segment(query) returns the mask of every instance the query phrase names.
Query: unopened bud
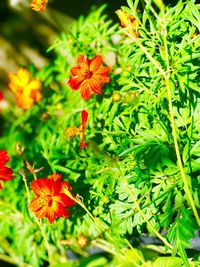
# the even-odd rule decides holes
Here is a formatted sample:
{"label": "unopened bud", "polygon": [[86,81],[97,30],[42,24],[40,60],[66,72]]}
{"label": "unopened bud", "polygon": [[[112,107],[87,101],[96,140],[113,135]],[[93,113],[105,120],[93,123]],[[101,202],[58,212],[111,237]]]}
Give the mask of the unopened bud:
{"label": "unopened bud", "polygon": [[88,243],[89,241],[87,237],[82,234],[77,238],[77,244],[78,244],[80,248],[84,248]]}
{"label": "unopened bud", "polygon": [[137,103],[139,99],[138,98],[139,93],[138,95],[138,91],[132,91],[134,92],[130,92],[126,94],[124,98],[124,102],[130,105],[134,104],[138,104]]}
{"label": "unopened bud", "polygon": [[46,121],[47,120],[51,117],[47,112],[44,112],[41,117],[42,117],[42,119]]}
{"label": "unopened bud", "polygon": [[115,102],[119,102],[121,99],[121,94],[119,93],[114,93],[112,96],[112,100]]}
{"label": "unopened bud", "polygon": [[132,66],[130,65],[129,64],[126,68],[126,69],[129,73],[132,69]]}
{"label": "unopened bud", "polygon": [[16,144],[16,151],[19,156],[22,156],[23,155],[24,147],[22,147],[18,144]]}

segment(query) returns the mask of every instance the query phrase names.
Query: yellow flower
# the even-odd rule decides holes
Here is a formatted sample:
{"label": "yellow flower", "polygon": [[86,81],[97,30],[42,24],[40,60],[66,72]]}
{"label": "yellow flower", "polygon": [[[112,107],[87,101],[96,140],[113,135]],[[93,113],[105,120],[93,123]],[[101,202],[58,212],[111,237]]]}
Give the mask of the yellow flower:
{"label": "yellow flower", "polygon": [[48,0],[34,0],[31,2],[31,6],[32,10],[37,11],[43,11],[47,8],[46,7]]}
{"label": "yellow flower", "polygon": [[39,90],[41,90],[41,82],[37,79],[36,78],[32,79],[30,77],[30,73],[27,69],[20,68],[18,72],[15,74],[9,74],[9,85],[8,85],[11,90],[15,95],[18,106],[24,109],[28,109],[32,107],[34,103],[34,102],[38,102],[41,100],[42,96]]}
{"label": "yellow flower", "polygon": [[[121,26],[124,28],[126,28],[129,34],[135,36],[137,38],[139,38],[139,34],[138,30],[139,24],[136,18],[133,16],[129,14],[125,11],[121,9],[120,9],[116,11],[116,13],[118,16],[120,20]],[[138,9],[137,12],[140,12]]]}

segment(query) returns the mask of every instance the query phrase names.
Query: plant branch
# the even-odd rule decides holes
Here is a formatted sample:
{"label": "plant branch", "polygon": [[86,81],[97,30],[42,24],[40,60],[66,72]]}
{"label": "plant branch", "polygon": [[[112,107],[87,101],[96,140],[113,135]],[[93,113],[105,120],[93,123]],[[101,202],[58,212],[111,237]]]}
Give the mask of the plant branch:
{"label": "plant branch", "polygon": [[200,225],[200,219],[197,212],[192,195],[190,191],[189,185],[185,174],[181,158],[178,143],[176,130],[176,126],[175,124],[173,110],[172,97],[170,81],[170,68],[168,51],[167,40],[167,33],[166,26],[165,24],[164,35],[164,40],[165,54],[167,70],[166,73],[168,74],[164,76],[166,84],[168,95],[168,99],[170,118],[174,143],[176,155],[178,163],[178,166],[180,170],[181,175],[184,185],[184,189],[186,194],[188,198],[189,203],[193,211],[195,217],[197,221],[198,225]]}

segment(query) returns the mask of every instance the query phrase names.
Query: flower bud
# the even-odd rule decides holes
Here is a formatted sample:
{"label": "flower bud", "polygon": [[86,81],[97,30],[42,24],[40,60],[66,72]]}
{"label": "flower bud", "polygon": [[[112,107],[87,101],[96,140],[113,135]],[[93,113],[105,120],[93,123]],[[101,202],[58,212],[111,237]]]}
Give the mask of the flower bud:
{"label": "flower bud", "polygon": [[138,103],[139,97],[138,91],[131,91],[133,92],[129,92],[125,95],[124,100],[125,103],[131,105],[136,105]]}
{"label": "flower bud", "polygon": [[22,147],[18,144],[16,144],[16,151],[19,156],[22,156],[23,155],[24,147]]}
{"label": "flower bud", "polygon": [[51,116],[46,112],[44,112],[41,117],[43,117],[41,118],[45,121],[48,120]]}
{"label": "flower bud", "polygon": [[78,244],[80,248],[84,248],[88,243],[89,241],[87,237],[82,234],[77,238],[77,244]]}
{"label": "flower bud", "polygon": [[112,96],[112,100],[115,102],[119,102],[121,99],[121,94],[119,93],[114,93]]}

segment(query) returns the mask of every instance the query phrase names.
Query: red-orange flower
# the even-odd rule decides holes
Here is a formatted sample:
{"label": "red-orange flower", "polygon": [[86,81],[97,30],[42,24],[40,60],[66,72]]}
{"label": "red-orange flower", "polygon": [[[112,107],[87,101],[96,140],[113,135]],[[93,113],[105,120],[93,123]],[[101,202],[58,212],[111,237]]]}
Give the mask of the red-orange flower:
{"label": "red-orange flower", "polygon": [[20,68],[18,72],[15,74],[9,74],[9,79],[10,81],[8,86],[15,95],[17,102],[18,106],[24,109],[28,109],[32,107],[34,103],[34,102],[38,102],[41,100],[42,96],[40,92],[41,88],[41,83],[37,78],[31,79],[29,71],[25,69],[21,68]]}
{"label": "red-orange flower", "polygon": [[53,174],[46,178],[40,178],[36,180],[31,183],[31,188],[34,192],[36,196],[29,205],[29,209],[39,218],[44,218],[44,217],[48,218],[49,222],[52,224],[57,217],[62,217],[66,218],[70,215],[66,207],[72,206],[76,203],[70,198],[62,191],[64,187],[68,187],[67,188],[70,192],[72,189],[68,182],[64,181],[61,181],[63,175],[57,174]]}
{"label": "red-orange flower", "polygon": [[86,56],[80,55],[77,60],[78,66],[73,67],[69,70],[73,76],[69,79],[68,83],[70,87],[74,90],[76,90],[80,89],[81,91],[81,95],[84,100],[86,100],[90,99],[93,93],[93,92],[97,94],[101,94],[101,90],[104,83],[108,83],[110,82],[110,78],[108,75],[111,69],[110,67],[99,67],[102,65],[103,61],[101,56],[95,56],[93,59],[89,60]]}
{"label": "red-orange flower", "polygon": [[37,11],[44,11],[46,8],[46,6],[48,2],[48,0],[34,0],[31,2],[31,6],[32,10]]}
{"label": "red-orange flower", "polygon": [[[6,165],[10,159],[8,155],[7,151],[3,150],[0,150],[0,180],[5,182],[12,179],[13,172],[11,168],[7,167]],[[0,182],[0,191],[2,188],[2,186]]]}

